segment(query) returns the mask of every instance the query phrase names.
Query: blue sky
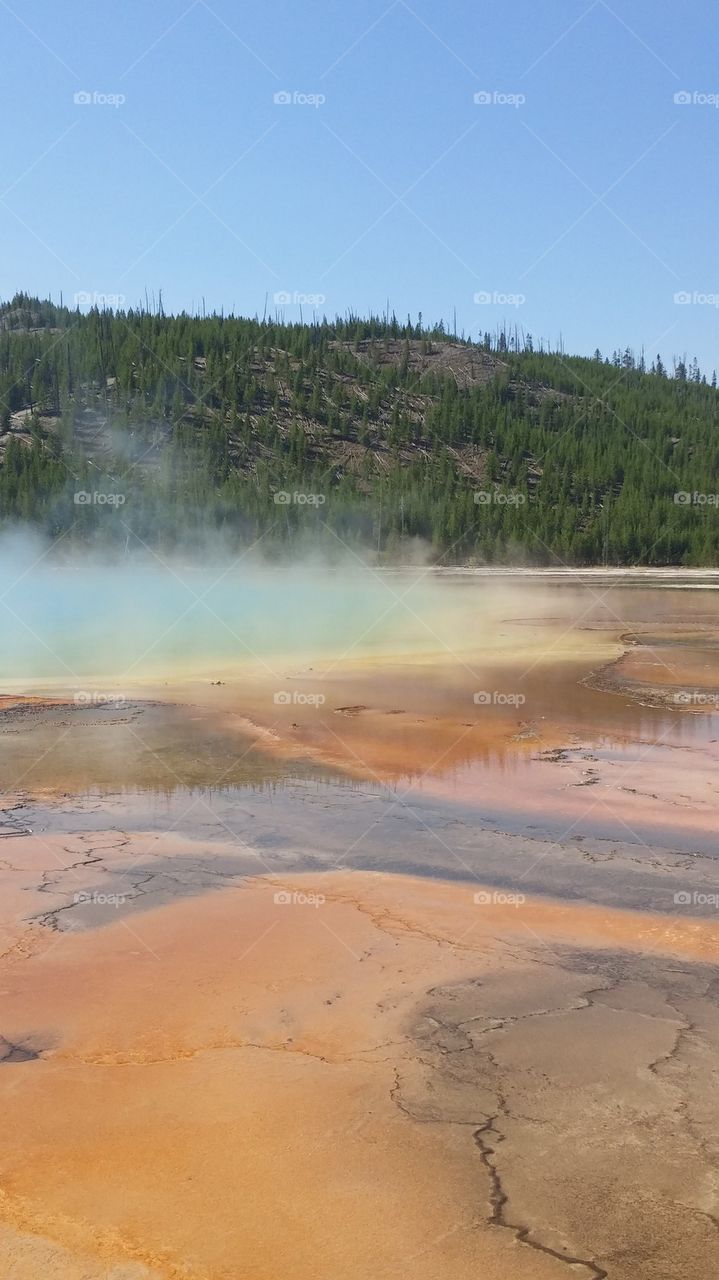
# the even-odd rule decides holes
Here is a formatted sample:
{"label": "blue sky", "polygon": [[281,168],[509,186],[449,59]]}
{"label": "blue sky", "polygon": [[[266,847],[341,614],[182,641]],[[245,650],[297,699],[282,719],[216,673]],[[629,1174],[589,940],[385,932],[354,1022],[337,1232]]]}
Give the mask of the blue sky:
{"label": "blue sky", "polygon": [[319,297],[324,312],[384,310],[452,321],[472,337],[506,320],[575,352],[629,345],[668,356],[696,355],[708,373],[718,363],[717,146],[719,127],[716,15],[708,0],[662,9],[647,0],[469,2],[306,0],[249,4],[220,0],[125,0],[124,4],[0,0],[4,74],[0,86],[3,120],[0,224],[3,246],[0,293],[5,298],[19,288],[45,295],[125,296],[127,306],[162,288],[166,309],[221,308],[253,315],[288,294],[284,315],[299,318],[299,298]]}

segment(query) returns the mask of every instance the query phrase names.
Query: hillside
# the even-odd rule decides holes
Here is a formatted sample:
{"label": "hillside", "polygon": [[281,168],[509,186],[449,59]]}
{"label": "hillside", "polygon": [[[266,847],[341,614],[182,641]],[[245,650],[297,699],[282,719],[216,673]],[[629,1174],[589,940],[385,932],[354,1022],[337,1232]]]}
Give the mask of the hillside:
{"label": "hillside", "polygon": [[386,559],[398,554],[405,540],[421,537],[444,563],[471,561],[588,564],[719,564],[719,397],[696,368],[680,364],[670,378],[657,358],[650,372],[628,352],[589,359],[532,349],[532,342],[501,334],[475,345],[443,331],[371,317],[301,325],[230,317],[92,311],[87,315],[19,294],[0,309],[0,522],[30,521],[48,535],[104,544],[193,545],[200,532],[217,530],[238,546],[260,539],[268,551],[318,538],[330,544],[371,545]]}

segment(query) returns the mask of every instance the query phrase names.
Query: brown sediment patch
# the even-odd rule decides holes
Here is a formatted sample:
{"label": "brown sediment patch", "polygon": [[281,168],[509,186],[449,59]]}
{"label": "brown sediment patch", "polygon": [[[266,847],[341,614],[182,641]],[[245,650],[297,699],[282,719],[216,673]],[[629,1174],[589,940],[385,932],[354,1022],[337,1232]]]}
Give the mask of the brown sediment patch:
{"label": "brown sediment patch", "polygon": [[[561,614],[546,620],[504,619],[500,627],[507,629],[482,650],[406,660],[363,661],[303,673],[296,678],[299,691],[321,691],[325,706],[272,708],[272,735],[260,744],[273,754],[305,753],[314,761],[356,776],[389,782],[422,780],[423,790],[446,795],[449,789],[469,800],[484,797],[474,784],[484,770],[502,770],[506,763],[528,760],[537,750],[557,752],[572,742],[586,746],[599,739],[620,746],[667,737],[667,719],[661,711],[674,700],[670,691],[653,699],[646,681],[636,684],[636,698],[619,699],[605,695],[625,691],[641,674],[638,668],[630,673],[627,664],[639,662],[639,646],[622,653],[641,633],[623,627],[648,619],[653,627],[641,652],[678,691],[697,685],[709,690],[719,679],[716,657],[705,604],[686,600],[686,623],[679,626],[670,611],[675,597],[666,592],[630,590],[619,595],[604,613],[597,603],[592,616],[562,625]],[[249,698],[254,723],[267,723],[269,698],[260,678],[251,689],[227,689],[227,701]],[[480,765],[474,776],[468,766]],[[491,792],[494,779],[486,778]]]}
{"label": "brown sediment patch", "polygon": [[651,633],[632,633],[623,635],[620,640],[627,648],[622,655],[585,677],[583,683],[588,687],[606,692],[628,696],[641,705],[676,710],[690,710],[707,713],[719,709],[719,631],[699,631],[689,626],[684,630],[669,628]]}
{"label": "brown sediment patch", "polygon": [[[101,707],[69,712],[60,707],[43,711],[5,737],[0,728],[0,752],[7,785],[27,787],[34,797],[60,798],[68,793],[126,788],[170,793],[179,789],[273,785],[286,779],[349,780],[401,788],[397,795],[411,805],[414,797],[465,804],[501,829],[557,834],[570,829],[620,841],[633,832],[638,840],[686,849],[689,832],[697,833],[697,849],[714,845],[716,752],[709,717],[682,717],[586,686],[587,662],[545,662],[529,673],[483,668],[479,675],[459,664],[342,672],[324,685],[297,683],[299,693],[322,691],[326,704],[275,705],[269,678],[172,690],[172,704],[135,700],[122,718]],[[478,686],[501,693],[522,692],[524,704],[479,704],[473,700]],[[335,708],[361,708],[356,714],[335,715]],[[0,834],[15,823],[0,817]]]}
{"label": "brown sediment patch", "polygon": [[[581,688],[580,677],[587,671],[587,663],[574,660],[526,673],[520,664],[498,668],[474,659],[461,663],[448,656],[442,663],[359,667],[334,673],[323,682],[318,675],[299,684],[299,693],[319,691],[325,702],[318,707],[297,702],[286,706],[273,706],[271,694],[260,682],[226,688],[221,708],[215,701],[215,714],[229,731],[235,725],[255,726],[259,745],[273,755],[286,758],[300,754],[354,777],[392,782],[419,776],[438,777],[477,760],[487,763],[527,755],[539,738],[546,744],[563,745],[568,730],[557,721],[557,710],[563,708],[572,726],[574,704],[591,702],[591,695]],[[496,690],[498,698],[489,706],[474,698],[483,689]],[[511,702],[516,693],[525,701]]]}
{"label": "brown sediment patch", "polygon": [[[25,1258],[28,1239],[51,1242],[58,1280],[80,1280],[82,1258],[146,1269],[155,1280],[275,1280],[279,1275],[344,1280],[410,1275],[426,1280],[560,1280],[560,1276],[704,1278],[711,1263],[708,1235],[710,1144],[718,1133],[714,1110],[697,1110],[719,1030],[708,990],[719,946],[718,925],[539,900],[515,903],[489,891],[476,903],[477,886],[357,873],[268,877],[87,934],[51,936],[33,957],[0,966],[5,1037],[53,1036],[54,1046],[35,1061],[4,1065],[0,1078],[8,1106],[0,1168],[0,1256]],[[661,1226],[664,1242],[653,1256],[646,1235]],[[631,1132],[631,1161],[623,1147]]]}
{"label": "brown sediment patch", "polygon": [[162,702],[154,698],[128,698],[121,707],[105,704],[90,706],[43,700],[13,705],[0,720],[0,764],[6,791],[24,790],[33,795],[57,795],[80,794],[92,788],[107,792],[123,788],[144,788],[158,792],[171,791],[179,787],[228,786],[279,779],[285,776],[284,760],[292,760],[295,774],[310,773],[313,761],[288,740],[282,740],[271,728],[248,715],[228,715],[194,704],[188,691],[181,702]]}
{"label": "brown sediment patch", "polygon": [[64,697],[55,697],[20,695],[0,695],[0,715],[3,724],[10,723],[17,719],[26,718],[52,708],[64,707],[69,708],[73,705],[71,699]]}
{"label": "brown sediment patch", "polygon": [[[147,682],[125,693],[133,700],[127,720],[97,706],[65,717],[38,698],[31,743],[21,731],[24,712],[15,699],[4,745],[13,748],[8,770],[29,768],[29,786],[74,789],[120,781],[125,785],[198,785],[231,784],[273,775],[273,759],[280,769],[340,771],[352,778],[389,782],[423,780],[423,787],[446,794],[448,779],[468,800],[484,798],[467,766],[495,769],[543,750],[564,748],[573,734],[583,742],[601,737],[618,743],[663,736],[667,725],[658,712],[671,703],[670,671],[678,672],[673,689],[713,687],[717,683],[715,605],[695,592],[682,593],[680,614],[675,591],[635,586],[597,591],[575,585],[552,588],[544,613],[531,614],[531,595],[508,603],[476,584],[452,587],[447,607],[459,606],[466,625],[461,637],[452,635],[444,649],[370,654],[361,649],[342,661],[284,662],[274,675],[254,664],[220,670],[211,680],[179,679],[175,666],[168,666],[169,683]],[[50,735],[70,728],[61,763]],[[495,697],[523,697],[521,705],[497,702]]]}

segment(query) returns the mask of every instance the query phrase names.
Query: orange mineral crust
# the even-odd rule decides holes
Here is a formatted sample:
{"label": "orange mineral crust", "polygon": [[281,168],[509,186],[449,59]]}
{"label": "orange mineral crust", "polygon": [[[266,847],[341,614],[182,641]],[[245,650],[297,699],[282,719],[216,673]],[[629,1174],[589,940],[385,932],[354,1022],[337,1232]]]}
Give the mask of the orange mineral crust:
{"label": "orange mineral crust", "polygon": [[[0,1258],[23,1279],[35,1257],[57,1279],[272,1280],[283,1275],[364,1280],[366,1275],[495,1278],[567,1276],[566,1254],[577,1258],[578,1275],[604,1274],[594,1255],[607,1247],[606,1212],[584,1200],[618,1152],[623,1107],[645,1114],[639,1145],[655,1142],[655,1114],[666,1086],[658,1065],[670,1054],[683,1015],[641,968],[647,958],[687,974],[684,996],[702,1008],[703,972],[717,954],[717,925],[538,900],[517,902],[476,886],[358,873],[330,873],[311,877],[263,877],[84,932],[48,933],[28,956],[9,950],[2,963],[4,1041],[11,1048],[0,1067],[5,1119],[0,1178]],[[700,1150],[686,1138],[682,1194],[693,1204],[697,1227],[686,1234],[682,1275],[696,1276],[709,1257],[700,1221],[709,1192]],[[676,1163],[666,1156],[623,1190],[647,1224],[679,1186]],[[538,1162],[537,1125],[548,1148],[568,1118],[579,1129],[538,1193],[528,1162]],[[644,1248],[642,1231],[617,1192],[616,1228],[630,1259]],[[552,1211],[552,1178],[566,1181],[563,1214]],[[599,958],[593,966],[569,961],[578,949]],[[630,1277],[634,1263],[620,1262],[610,1274]],[[606,1128],[604,1146],[595,1135],[599,1117]],[[577,1089],[586,1109],[573,1111]],[[641,1275],[680,1275],[648,1268]],[[573,1184],[580,1164],[585,1184]]]}

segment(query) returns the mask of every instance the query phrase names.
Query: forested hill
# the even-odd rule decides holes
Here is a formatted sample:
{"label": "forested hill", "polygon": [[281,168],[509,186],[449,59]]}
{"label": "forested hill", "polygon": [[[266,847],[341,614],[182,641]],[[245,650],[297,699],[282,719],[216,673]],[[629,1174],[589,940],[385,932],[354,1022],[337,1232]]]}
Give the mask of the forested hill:
{"label": "forested hill", "polygon": [[19,294],[0,309],[0,522],[30,522],[51,536],[102,544],[192,547],[202,530],[217,530],[238,547],[260,539],[268,553],[313,540],[373,548],[390,561],[411,538],[422,538],[443,563],[719,564],[719,398],[696,366],[677,365],[668,376],[657,357],[649,369],[629,351],[586,359],[533,349],[531,339],[502,333],[477,345],[435,329],[373,317],[288,325],[277,320],[92,310],[87,315]]}

